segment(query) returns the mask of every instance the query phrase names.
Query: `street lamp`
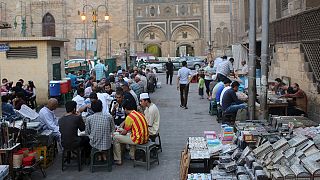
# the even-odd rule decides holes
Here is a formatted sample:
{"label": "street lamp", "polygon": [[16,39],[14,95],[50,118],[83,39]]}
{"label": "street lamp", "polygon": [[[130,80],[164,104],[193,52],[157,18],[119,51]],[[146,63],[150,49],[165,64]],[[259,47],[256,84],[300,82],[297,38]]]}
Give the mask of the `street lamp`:
{"label": "street lamp", "polygon": [[14,24],[14,28],[16,29],[18,24],[17,21],[17,17],[20,17],[21,19],[21,33],[23,37],[26,37],[27,21],[26,21],[28,16],[29,18],[30,16],[30,22],[31,28],[32,30],[33,26],[32,16],[28,15],[16,15],[15,17]]}
{"label": "street lamp", "polygon": [[[83,8],[83,10],[81,14],[81,20],[84,21],[86,20],[85,8],[88,7],[90,7],[92,11],[92,21],[94,24],[94,32],[93,36],[95,37],[93,37],[96,41],[97,39],[97,30],[98,16],[98,12],[99,8],[104,7],[105,9],[105,15],[104,17],[105,21],[108,21],[110,17],[108,13],[108,9],[106,5],[99,5],[95,8],[91,5],[84,5]],[[96,65],[97,57],[97,47],[94,52],[94,61]]]}

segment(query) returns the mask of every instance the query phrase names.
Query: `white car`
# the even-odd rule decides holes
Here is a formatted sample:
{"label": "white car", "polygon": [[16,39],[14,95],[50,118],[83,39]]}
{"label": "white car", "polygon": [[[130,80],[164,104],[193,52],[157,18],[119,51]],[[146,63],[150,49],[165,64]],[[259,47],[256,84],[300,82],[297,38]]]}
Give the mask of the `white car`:
{"label": "white car", "polygon": [[[71,59],[67,61],[66,60],[65,67],[66,68],[70,68],[74,67],[83,66],[85,65],[85,59]],[[94,68],[94,61],[89,59],[86,59],[87,62],[89,66],[89,70],[90,69]]]}
{"label": "white car", "polygon": [[156,70],[156,72],[164,72],[164,64],[160,63],[151,63],[153,64],[148,64],[146,65],[146,69],[148,69],[152,70],[154,67]]}

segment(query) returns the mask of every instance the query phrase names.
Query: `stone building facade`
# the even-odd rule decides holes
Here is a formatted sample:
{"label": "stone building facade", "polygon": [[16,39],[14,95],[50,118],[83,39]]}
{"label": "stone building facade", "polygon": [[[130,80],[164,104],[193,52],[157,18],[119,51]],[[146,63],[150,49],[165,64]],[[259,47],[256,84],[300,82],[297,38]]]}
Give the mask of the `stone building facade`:
{"label": "stone building facade", "polygon": [[[289,78],[290,83],[298,83],[301,89],[305,91],[308,97],[308,116],[319,123],[320,113],[320,100],[319,96],[320,90],[320,63],[319,59],[320,53],[319,47],[320,31],[319,21],[320,17],[320,1],[314,0],[270,0],[270,11],[269,15],[270,19],[269,39],[270,45],[270,52],[269,79],[282,78]],[[240,33],[240,42],[245,44],[248,43],[248,36],[249,20],[248,22],[249,14],[249,0],[240,0],[240,21],[242,25]],[[257,55],[259,58],[261,39],[261,20],[262,0],[258,0],[256,9],[257,15]]]}
{"label": "stone building facade", "polygon": [[[93,54],[88,45],[89,51],[85,53],[83,44],[79,45],[77,39],[89,38],[93,38],[92,8],[88,6],[83,8],[86,4],[95,8],[101,5],[106,5],[110,18],[108,22],[103,21],[106,11],[102,6],[98,9],[97,44],[98,57],[107,57],[123,55],[125,51],[135,54],[137,52],[151,52],[158,56],[175,56],[186,55],[205,56],[208,52],[208,43],[210,38],[208,11],[210,7],[211,15],[211,38],[213,51],[225,54],[225,49],[229,47],[232,42],[231,25],[230,16],[235,17],[231,12],[229,7],[238,8],[237,1],[233,0],[231,4],[229,0],[210,0],[210,4],[207,0],[101,0],[94,1],[82,0],[30,0],[24,1],[13,0],[2,2],[0,6],[0,20],[5,20],[13,26],[16,18],[17,25],[16,29],[2,30],[0,34],[2,37],[21,36],[22,18],[26,17],[26,36],[53,36],[61,38],[66,38],[70,40],[65,47],[66,59],[76,57],[85,57],[92,58]],[[86,13],[86,20],[81,22],[81,14]],[[234,30],[232,34],[238,34]]]}

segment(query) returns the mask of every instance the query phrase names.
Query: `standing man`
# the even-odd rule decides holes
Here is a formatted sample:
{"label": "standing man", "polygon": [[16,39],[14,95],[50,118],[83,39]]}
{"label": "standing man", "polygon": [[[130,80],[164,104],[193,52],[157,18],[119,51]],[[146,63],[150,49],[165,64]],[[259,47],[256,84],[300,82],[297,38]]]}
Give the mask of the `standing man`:
{"label": "standing man", "polygon": [[248,65],[247,65],[245,60],[241,61],[242,69],[241,67],[241,72],[245,77],[248,73],[249,69],[248,70]]}
{"label": "standing man", "polygon": [[148,94],[149,93],[142,93],[140,96],[140,102],[141,106],[145,108],[144,114],[148,124],[149,136],[149,137],[154,143],[157,136],[157,134],[159,131],[160,115],[159,111],[157,107],[154,103],[152,103]]}
{"label": "standing man", "polygon": [[214,69],[214,65],[213,61],[210,61],[208,66],[204,68],[204,72],[205,76],[204,81],[205,79],[206,92],[209,99],[210,95],[210,88],[209,86],[210,84],[213,80],[212,76],[213,76],[215,70]]}
{"label": "standing man", "polygon": [[56,141],[60,142],[60,139],[61,135],[59,129],[57,116],[56,118],[54,111],[58,107],[58,103],[57,99],[53,98],[50,98],[48,101],[47,106],[45,106],[39,111],[40,125],[44,130],[51,130]]}
{"label": "standing man", "polygon": [[187,105],[188,95],[189,88],[189,84],[191,80],[192,73],[190,69],[188,68],[187,67],[187,62],[185,61],[183,61],[182,64],[183,67],[182,68],[178,70],[177,87],[178,91],[180,88],[180,100],[181,102],[180,107],[186,109],[188,109]]}
{"label": "standing man", "polygon": [[229,59],[229,62],[225,56],[224,56],[223,60],[217,67],[217,75],[218,81],[224,81],[230,73],[233,73],[233,65],[234,59],[232,58]]}
{"label": "standing man", "polygon": [[170,78],[170,85],[172,85],[172,81],[174,66],[171,60],[171,58],[168,58],[168,63],[167,61],[165,65],[166,67],[166,84],[168,84],[169,76]]}
{"label": "standing man", "polygon": [[101,79],[106,77],[105,74],[107,71],[107,69],[103,63],[103,60],[99,60],[97,64],[96,64],[94,68],[96,76],[96,81],[99,82],[100,82]]}

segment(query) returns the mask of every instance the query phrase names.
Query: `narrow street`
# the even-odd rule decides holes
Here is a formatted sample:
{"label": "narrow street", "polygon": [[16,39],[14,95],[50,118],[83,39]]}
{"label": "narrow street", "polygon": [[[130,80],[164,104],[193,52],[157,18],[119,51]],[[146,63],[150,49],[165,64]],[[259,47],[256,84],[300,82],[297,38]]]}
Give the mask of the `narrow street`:
{"label": "narrow street", "polygon": [[[199,99],[197,83],[191,84],[190,88],[188,105],[189,109],[186,110],[179,107],[180,104],[179,93],[176,88],[176,75],[174,75],[173,85],[171,86],[165,84],[165,74],[158,74],[159,79],[162,83],[161,88],[156,90],[156,92],[150,95],[153,102],[158,106],[161,115],[160,130],[163,152],[159,154],[160,163],[159,167],[157,164],[153,165],[148,172],[145,167],[141,166],[133,167],[133,161],[125,160],[123,166],[113,166],[112,172],[108,172],[102,168],[98,168],[93,174],[89,170],[89,166],[83,165],[83,170],[79,173],[76,167],[69,167],[63,173],[61,170],[61,154],[56,158],[54,164],[46,170],[47,174],[47,180],[56,180],[61,179],[65,180],[78,179],[116,179],[123,180],[127,179],[134,180],[179,180],[180,153],[186,144],[187,137],[192,136],[203,136],[203,131],[208,130],[213,130],[220,131],[220,125],[216,122],[215,117],[208,115],[208,99]],[[42,177],[38,172],[33,174],[32,179],[40,180]],[[63,112],[63,110],[59,108],[59,112]]]}

